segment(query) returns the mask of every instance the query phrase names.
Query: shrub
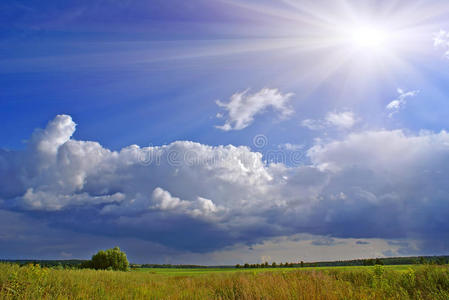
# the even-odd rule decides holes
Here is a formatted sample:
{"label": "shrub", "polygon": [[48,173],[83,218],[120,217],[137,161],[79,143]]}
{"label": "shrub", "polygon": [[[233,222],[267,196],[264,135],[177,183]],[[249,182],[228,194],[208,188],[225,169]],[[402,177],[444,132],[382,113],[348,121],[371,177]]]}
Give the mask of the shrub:
{"label": "shrub", "polygon": [[97,254],[93,255],[91,260],[83,264],[82,267],[87,268],[92,268],[98,270],[106,270],[123,271],[127,271],[129,268],[129,263],[127,257],[125,253],[121,251],[119,247],[115,247],[104,251],[100,250]]}

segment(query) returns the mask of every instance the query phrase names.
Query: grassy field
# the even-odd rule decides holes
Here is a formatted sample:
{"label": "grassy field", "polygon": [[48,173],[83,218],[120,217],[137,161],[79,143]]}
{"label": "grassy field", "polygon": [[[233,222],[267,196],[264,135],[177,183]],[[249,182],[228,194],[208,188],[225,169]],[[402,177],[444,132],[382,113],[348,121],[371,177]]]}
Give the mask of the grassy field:
{"label": "grassy field", "polygon": [[336,267],[291,269],[287,268],[273,269],[141,269],[128,272],[81,270],[66,270],[48,269],[30,265],[22,267],[11,264],[0,264],[0,299],[449,299],[449,266],[410,266]]}
{"label": "grassy field", "polygon": [[[305,271],[313,270],[317,271],[321,270],[325,271],[332,270],[346,270],[350,271],[361,270],[369,270],[373,267],[357,266],[343,266],[341,267],[317,267],[295,268],[251,268],[247,269],[223,268],[194,268],[190,269],[176,268],[138,268],[132,271],[137,272],[143,272],[153,274],[172,276],[191,276],[204,275],[219,274],[242,273],[249,273],[280,272]],[[394,270],[399,272],[403,271],[407,271],[411,268],[416,267],[413,265],[392,265],[388,266],[384,266],[384,270]]]}

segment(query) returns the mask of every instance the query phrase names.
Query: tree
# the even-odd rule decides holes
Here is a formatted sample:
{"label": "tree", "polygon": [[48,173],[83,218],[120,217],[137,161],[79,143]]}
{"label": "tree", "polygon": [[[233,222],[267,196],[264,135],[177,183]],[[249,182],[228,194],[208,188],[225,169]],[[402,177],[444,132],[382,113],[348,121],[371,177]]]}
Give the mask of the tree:
{"label": "tree", "polygon": [[366,266],[374,266],[375,264],[375,260],[373,259],[367,259],[366,261],[365,259],[363,265]]}
{"label": "tree", "polygon": [[104,270],[108,269],[118,271],[127,271],[129,267],[129,263],[127,257],[125,253],[121,251],[119,247],[115,247],[105,251],[101,250],[91,257],[93,258],[81,267],[91,268],[99,270],[99,269]]}
{"label": "tree", "polygon": [[375,265],[383,265],[384,264],[382,260],[378,258],[376,258],[375,263]]}
{"label": "tree", "polygon": [[447,263],[446,259],[442,257],[439,257],[438,259],[437,257],[436,264],[441,265],[443,265]]}

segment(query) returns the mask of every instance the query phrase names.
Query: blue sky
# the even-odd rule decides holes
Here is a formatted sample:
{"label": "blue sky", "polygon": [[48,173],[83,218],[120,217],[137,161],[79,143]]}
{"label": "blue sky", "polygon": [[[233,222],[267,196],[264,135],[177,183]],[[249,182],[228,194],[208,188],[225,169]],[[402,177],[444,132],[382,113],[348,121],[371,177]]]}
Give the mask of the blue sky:
{"label": "blue sky", "polygon": [[447,254],[449,225],[445,219],[449,206],[446,183],[449,157],[448,117],[449,55],[449,5],[444,1],[308,1],[159,0],[153,1],[8,1],[0,5],[0,212],[4,219],[0,232],[0,256],[7,258],[42,258],[87,257],[100,247],[121,245],[135,261],[215,264],[265,260],[334,259],[392,255]]}

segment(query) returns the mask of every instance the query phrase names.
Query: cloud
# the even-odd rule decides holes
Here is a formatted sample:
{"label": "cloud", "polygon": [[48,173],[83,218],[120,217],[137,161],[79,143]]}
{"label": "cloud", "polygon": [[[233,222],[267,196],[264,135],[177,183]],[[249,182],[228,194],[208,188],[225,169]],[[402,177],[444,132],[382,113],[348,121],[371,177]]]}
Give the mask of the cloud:
{"label": "cloud", "polygon": [[449,58],[449,32],[448,32],[444,30],[440,30],[440,31],[434,34],[434,38],[433,39],[435,48],[440,48],[444,50],[445,51],[444,55],[448,58]]}
{"label": "cloud", "polygon": [[329,247],[330,246],[334,246],[342,242],[337,242],[335,239],[327,237],[322,237],[322,238],[315,240],[314,240],[310,243],[315,246],[325,246]]}
{"label": "cloud", "polygon": [[306,119],[301,122],[301,124],[302,126],[307,128],[311,130],[321,130],[325,128],[326,128],[326,124],[322,120]]}
{"label": "cloud", "polygon": [[156,203],[156,208],[159,208],[163,210],[173,210],[178,208],[187,206],[189,202],[183,201],[176,197],[174,197],[168,192],[158,187],[156,188],[155,188],[152,195],[153,199]]}
{"label": "cloud", "polygon": [[327,114],[326,118],[326,122],[331,126],[333,126],[342,129],[348,129],[352,127],[353,127],[356,122],[356,120],[353,112],[347,111],[345,112],[338,113],[334,113],[332,112]]}
{"label": "cloud", "polygon": [[[95,142],[74,140],[72,136],[76,127],[70,116],[62,115],[52,120],[45,129],[35,131],[25,150],[17,151],[0,150],[0,209],[34,219],[51,228],[118,240],[131,239],[177,253],[193,252],[198,253],[212,252],[239,244],[250,246],[281,236],[290,236],[300,233],[324,236],[328,239],[402,239],[409,238],[419,241],[419,247],[428,252],[449,250],[448,240],[449,224],[447,217],[449,188],[447,184],[449,165],[449,134],[443,130],[439,133],[423,132],[416,135],[407,135],[402,130],[362,131],[331,141],[319,141],[306,151],[310,164],[290,167],[280,163],[265,163],[261,154],[244,147],[226,146],[210,146],[187,141],[177,141],[168,145],[142,148],[136,145],[129,146],[117,151],[108,150]],[[58,252],[76,253],[71,249],[58,248]]]}
{"label": "cloud", "polygon": [[419,92],[419,90],[407,91],[407,92],[399,88],[398,87],[397,91],[399,95],[398,98],[392,101],[386,106],[386,110],[390,112],[389,115],[390,118],[406,106],[408,98],[411,98],[416,96]]}
{"label": "cloud", "polygon": [[164,210],[178,211],[180,213],[188,214],[194,217],[203,216],[208,216],[213,215],[218,212],[222,208],[217,208],[213,201],[202,197],[197,197],[196,201],[185,201],[173,196],[168,192],[159,187],[156,187],[152,194],[152,197],[155,204],[154,208]]}
{"label": "cloud", "polygon": [[357,243],[355,244],[360,245],[369,245],[370,243],[371,242],[359,240],[355,242]]}
{"label": "cloud", "polygon": [[216,101],[217,105],[226,111],[226,116],[220,113],[216,114],[218,118],[226,118],[225,124],[216,127],[225,131],[244,129],[253,123],[255,116],[264,113],[269,108],[271,108],[279,113],[282,118],[286,118],[293,114],[293,109],[288,105],[293,93],[282,94],[278,89],[271,89],[265,88],[254,94],[249,94],[249,90],[232,95],[230,100],[228,103],[224,103],[218,100]]}
{"label": "cloud", "polygon": [[448,188],[442,184],[449,165],[449,134],[444,131],[437,134],[424,132],[419,135],[406,136],[402,131],[375,131],[352,134],[343,140],[331,142],[321,146],[317,145],[308,151],[315,166],[321,170],[334,173],[326,188],[327,192],[322,194],[325,198],[343,191],[347,199],[343,199],[321,202],[328,205],[321,210],[326,212],[323,217],[330,224],[337,220],[346,220],[342,224],[332,229],[326,225],[327,231],[352,233],[352,237],[380,236],[384,238],[396,236],[417,237],[434,242],[446,238],[445,231],[449,224],[444,219],[442,211],[447,211],[449,205],[447,200]]}
{"label": "cloud", "polygon": [[350,111],[346,111],[342,112],[330,112],[326,115],[324,119],[320,119],[316,120],[312,119],[306,119],[302,121],[301,125],[311,130],[321,130],[325,129],[330,128],[341,130],[350,129],[356,124],[357,120],[354,113]]}
{"label": "cloud", "polygon": [[250,251],[247,244],[243,243],[205,253],[194,253],[187,251],[179,251],[141,239],[117,236],[117,234],[108,236],[87,234],[71,230],[56,228],[52,224],[46,225],[47,220],[44,215],[40,218],[28,216],[18,212],[9,212],[0,210],[0,227],[2,231],[0,235],[0,254],[3,259],[67,259],[71,253],[71,258],[82,259],[87,259],[100,249],[106,249],[119,245],[127,254],[129,259],[134,263],[160,263],[191,264],[232,265],[246,262],[253,263],[263,256],[266,258],[261,261],[309,261],[368,257],[379,257],[386,249],[395,249],[400,246],[389,245],[384,240],[370,240],[373,244],[369,247],[353,247],[351,240],[335,239],[339,242],[330,248],[319,246],[313,246],[309,241],[321,238],[317,236],[299,235],[284,237],[278,237],[253,245]]}

